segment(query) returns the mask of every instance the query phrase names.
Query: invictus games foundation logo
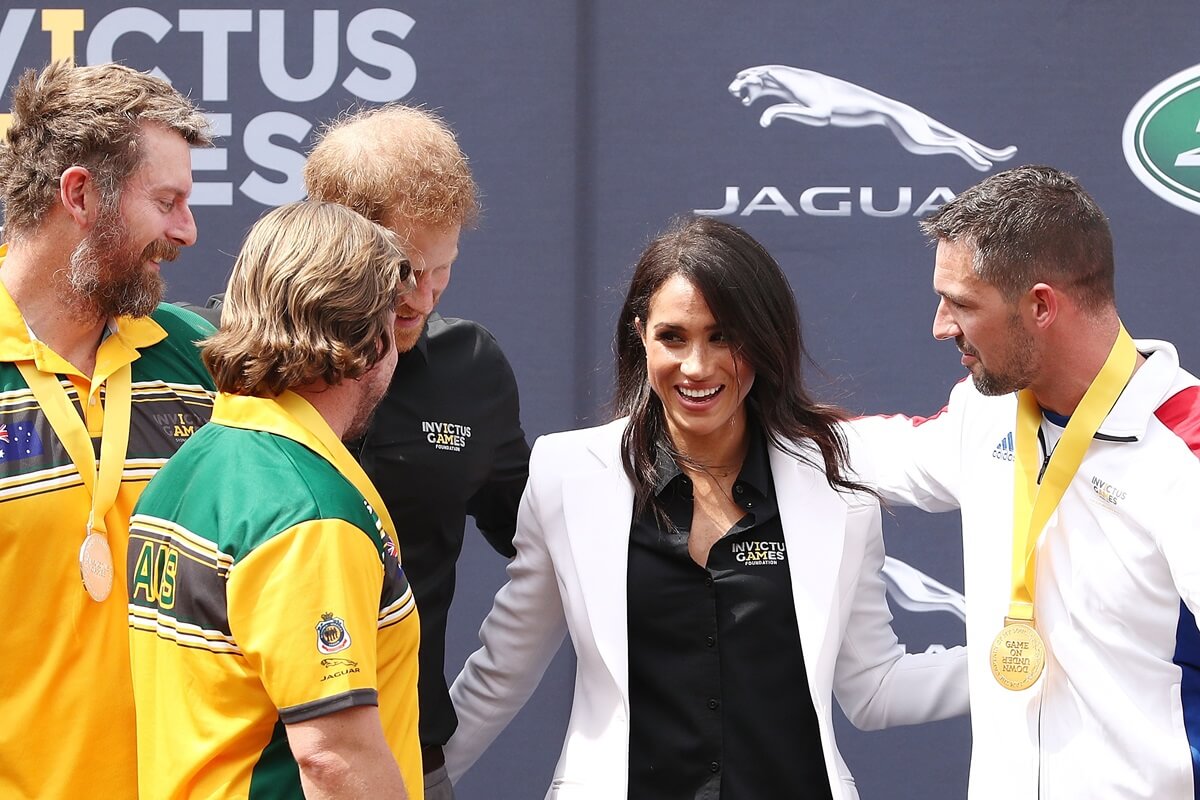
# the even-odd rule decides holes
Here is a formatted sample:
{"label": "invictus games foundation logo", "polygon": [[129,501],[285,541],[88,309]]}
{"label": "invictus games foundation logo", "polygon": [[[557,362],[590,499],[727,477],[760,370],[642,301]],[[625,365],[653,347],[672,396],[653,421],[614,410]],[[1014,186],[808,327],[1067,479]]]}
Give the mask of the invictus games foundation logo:
{"label": "invictus games foundation logo", "polygon": [[317,649],[322,654],[328,655],[343,651],[350,646],[351,640],[343,619],[335,617],[332,612],[326,612],[321,615],[321,621],[315,626],[317,635]]}
{"label": "invictus games foundation logo", "polygon": [[428,443],[438,450],[460,452],[468,445],[472,432],[469,426],[449,422],[421,421],[421,429]]}
{"label": "invictus games foundation logo", "polygon": [[1129,167],[1143,184],[1163,200],[1195,214],[1200,214],[1200,65],[1195,65],[1162,81],[1139,99],[1126,119],[1123,135],[1123,149]]}

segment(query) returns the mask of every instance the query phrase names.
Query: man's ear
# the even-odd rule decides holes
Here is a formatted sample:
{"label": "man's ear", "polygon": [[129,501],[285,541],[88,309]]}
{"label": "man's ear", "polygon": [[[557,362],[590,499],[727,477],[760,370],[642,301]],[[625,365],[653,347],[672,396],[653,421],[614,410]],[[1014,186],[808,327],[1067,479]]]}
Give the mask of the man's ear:
{"label": "man's ear", "polygon": [[1032,322],[1036,327],[1044,329],[1049,327],[1056,320],[1060,307],[1060,297],[1058,292],[1050,285],[1043,283],[1036,283],[1027,294],[1031,309]]}
{"label": "man's ear", "polygon": [[64,171],[60,178],[60,202],[64,209],[80,227],[86,228],[93,224],[98,211],[98,196],[95,183],[87,167],[75,165]]}

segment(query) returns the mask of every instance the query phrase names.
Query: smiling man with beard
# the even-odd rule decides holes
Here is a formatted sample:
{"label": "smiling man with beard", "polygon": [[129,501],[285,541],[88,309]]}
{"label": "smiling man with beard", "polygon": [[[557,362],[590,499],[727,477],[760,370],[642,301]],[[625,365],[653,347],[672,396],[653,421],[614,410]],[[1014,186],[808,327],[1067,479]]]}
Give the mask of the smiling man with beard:
{"label": "smiling man with beard", "polygon": [[394,235],[343,206],[306,200],[271,211],[252,227],[230,278],[220,331],[205,343],[202,355],[219,388],[211,423],[195,435],[146,487],[132,521],[127,563],[131,654],[135,678],[141,796],[148,798],[422,798],[421,756],[417,733],[417,676],[418,616],[387,511],[374,487],[341,441],[363,433],[396,367],[395,309],[412,286],[411,269]]}
{"label": "smiling man with beard", "polygon": [[193,343],[212,329],[192,314],[157,305],[164,289],[159,266],[196,240],[196,229],[188,204],[191,182],[190,148],[210,143],[204,115],[163,80],[114,64],[81,67],[58,61],[38,74],[29,70],[12,90],[12,123],[0,144],[0,188],[7,244],[0,251],[0,581],[6,613],[5,643],[24,665],[10,674],[0,699],[0,797],[136,797],[135,737],[122,557],[126,549],[129,515],[146,481],[211,414],[213,386]]}

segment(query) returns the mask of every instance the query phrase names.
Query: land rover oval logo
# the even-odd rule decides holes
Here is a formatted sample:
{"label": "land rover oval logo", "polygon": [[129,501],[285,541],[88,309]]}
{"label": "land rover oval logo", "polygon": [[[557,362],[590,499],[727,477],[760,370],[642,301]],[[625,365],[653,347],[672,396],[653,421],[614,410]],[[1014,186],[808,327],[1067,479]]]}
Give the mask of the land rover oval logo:
{"label": "land rover oval logo", "polygon": [[1200,65],[1195,65],[1163,81],[1148,92],[1136,103],[1125,122],[1123,137],[1124,154],[1132,172],[1152,191],[1164,200],[1193,213],[1200,214]]}

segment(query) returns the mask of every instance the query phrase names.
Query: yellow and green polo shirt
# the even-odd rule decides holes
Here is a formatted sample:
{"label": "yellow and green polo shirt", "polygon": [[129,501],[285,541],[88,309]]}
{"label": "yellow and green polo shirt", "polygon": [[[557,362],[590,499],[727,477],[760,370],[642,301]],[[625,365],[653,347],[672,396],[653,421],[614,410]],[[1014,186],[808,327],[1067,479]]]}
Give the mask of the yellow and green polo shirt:
{"label": "yellow and green polo shirt", "polygon": [[140,751],[139,785],[144,798],[302,798],[299,774],[284,727],[358,705],[377,704],[385,736],[400,766],[411,798],[423,797],[416,689],[419,624],[413,597],[394,542],[363,495],[325,456],[317,438],[273,399],[218,394],[212,422],[193,437],[149,485],[134,513],[127,564],[129,621]]}
{"label": "yellow and green polo shirt", "polygon": [[[32,336],[9,292],[0,283],[0,602],[7,616],[4,639],[8,661],[0,690],[0,798],[136,797],[135,733],[125,603],[121,590],[130,513],[149,478],[211,415],[213,385],[194,343],[214,330],[198,316],[169,305],[160,306],[149,319],[117,318],[98,350],[94,382]],[[82,587],[78,559],[92,501],[76,468],[17,367],[19,361],[33,361],[38,370],[57,376],[90,432],[98,455],[104,416],[103,379],[132,361],[132,395],[130,434],[122,481],[114,507],[106,517],[109,543],[114,555],[114,591],[102,604],[91,600]],[[0,246],[0,271],[6,250]]]}

